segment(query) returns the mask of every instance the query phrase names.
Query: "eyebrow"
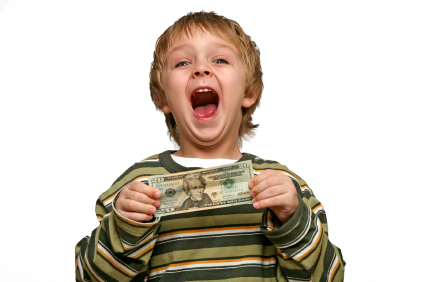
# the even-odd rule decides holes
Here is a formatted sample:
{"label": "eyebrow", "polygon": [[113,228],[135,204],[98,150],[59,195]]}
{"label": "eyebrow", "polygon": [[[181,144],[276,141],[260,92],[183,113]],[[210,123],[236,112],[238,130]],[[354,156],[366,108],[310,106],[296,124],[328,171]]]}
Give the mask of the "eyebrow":
{"label": "eyebrow", "polygon": [[[191,48],[190,45],[186,44],[183,44],[176,47],[172,48],[168,51],[168,54],[175,53],[173,52],[179,51],[186,48]],[[229,49],[233,51],[238,51],[237,50],[233,50],[234,48],[230,45],[218,43],[215,43],[209,46],[215,46],[218,49],[222,48]]]}

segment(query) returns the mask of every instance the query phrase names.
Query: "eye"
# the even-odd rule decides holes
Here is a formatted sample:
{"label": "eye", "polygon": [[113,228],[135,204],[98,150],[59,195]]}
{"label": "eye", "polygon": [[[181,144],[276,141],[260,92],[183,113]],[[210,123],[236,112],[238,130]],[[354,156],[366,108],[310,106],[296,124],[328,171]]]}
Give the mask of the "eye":
{"label": "eye", "polygon": [[186,61],[182,62],[181,62],[176,65],[176,67],[187,66],[185,65],[190,65],[190,63]]}
{"label": "eye", "polygon": [[214,63],[221,64],[227,64],[228,62],[226,60],[222,59],[218,59],[214,61]]}

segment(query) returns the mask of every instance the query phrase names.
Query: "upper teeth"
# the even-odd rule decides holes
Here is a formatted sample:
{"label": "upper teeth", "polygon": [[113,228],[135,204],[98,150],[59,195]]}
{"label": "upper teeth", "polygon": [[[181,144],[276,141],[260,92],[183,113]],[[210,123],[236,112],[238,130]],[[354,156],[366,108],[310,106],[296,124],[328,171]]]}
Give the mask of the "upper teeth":
{"label": "upper teeth", "polygon": [[206,89],[199,89],[195,92],[206,92],[210,91],[215,92],[210,89],[204,88]]}

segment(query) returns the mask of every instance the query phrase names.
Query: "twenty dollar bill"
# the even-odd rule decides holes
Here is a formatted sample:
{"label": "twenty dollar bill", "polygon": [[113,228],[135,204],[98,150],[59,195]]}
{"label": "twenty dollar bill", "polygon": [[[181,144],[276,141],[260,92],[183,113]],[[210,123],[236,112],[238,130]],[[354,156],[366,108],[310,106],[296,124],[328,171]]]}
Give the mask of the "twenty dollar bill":
{"label": "twenty dollar bill", "polygon": [[160,198],[161,206],[157,209],[156,216],[164,216],[172,214],[223,207],[248,203],[252,200],[248,184],[253,175],[252,162],[250,160],[222,166],[166,175],[148,176],[149,186],[157,188],[161,194]]}

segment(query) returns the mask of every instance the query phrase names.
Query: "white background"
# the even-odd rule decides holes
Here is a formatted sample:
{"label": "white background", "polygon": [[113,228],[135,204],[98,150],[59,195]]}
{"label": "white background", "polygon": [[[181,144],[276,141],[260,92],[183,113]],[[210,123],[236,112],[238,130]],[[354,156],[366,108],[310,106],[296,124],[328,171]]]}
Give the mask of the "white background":
{"label": "white background", "polygon": [[423,1],[188,1],[126,1],[2,0],[0,4],[0,101],[1,249],[2,263],[0,281],[74,281],[74,245],[98,225],[94,210],[96,198],[126,169],[136,161],[174,147],[168,139],[162,115],[156,111],[150,99],[148,75],[156,38],[171,24],[189,11],[211,10],[237,21],[260,47],[265,86],[260,107],[254,115],[254,122],[260,123],[256,138],[244,143],[243,150],[285,164],[306,180],[327,210],[330,240],[341,248],[346,262],[346,281],[418,281],[424,264],[424,236],[421,230],[425,184],[425,113],[425,6]]}

